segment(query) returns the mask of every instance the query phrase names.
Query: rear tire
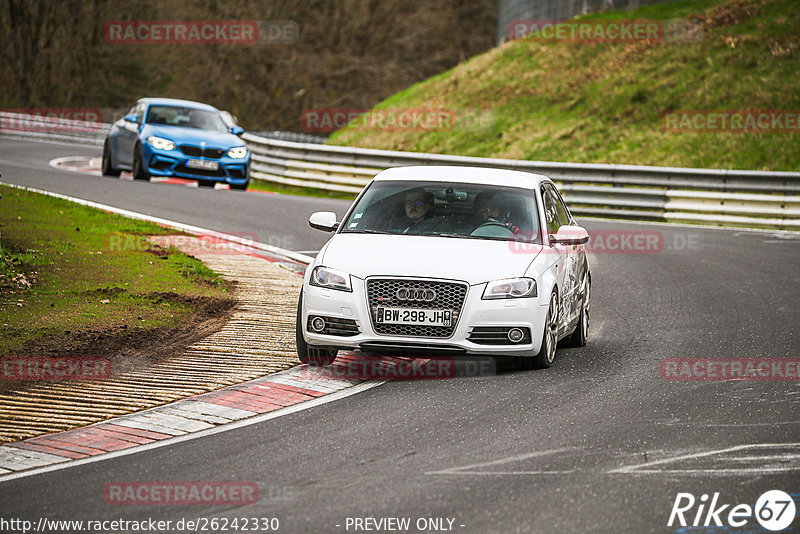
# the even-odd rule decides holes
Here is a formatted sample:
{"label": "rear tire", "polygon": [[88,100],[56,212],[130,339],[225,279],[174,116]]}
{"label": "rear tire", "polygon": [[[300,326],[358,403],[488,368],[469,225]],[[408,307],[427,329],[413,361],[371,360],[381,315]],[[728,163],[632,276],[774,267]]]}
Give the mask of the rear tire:
{"label": "rear tire", "polygon": [[591,282],[587,279],[586,287],[584,291],[584,297],[581,303],[581,307],[577,325],[574,332],[566,339],[565,347],[582,347],[586,346],[588,337],[590,302]]}
{"label": "rear tire", "polygon": [[302,313],[302,291],[298,301],[296,325],[296,344],[298,357],[301,362],[309,365],[321,367],[330,365],[335,361],[338,351],[335,347],[315,346],[308,345],[303,336]]}
{"label": "rear tire", "polygon": [[141,144],[137,144],[134,150],[134,153],[132,169],[133,178],[136,180],[142,180],[149,181],[150,177],[145,169],[142,161],[143,157]]}
{"label": "rear tire", "polygon": [[108,140],[105,140],[103,148],[101,170],[103,176],[112,177],[120,177],[121,171],[117,169],[113,168],[111,161],[110,145]]}

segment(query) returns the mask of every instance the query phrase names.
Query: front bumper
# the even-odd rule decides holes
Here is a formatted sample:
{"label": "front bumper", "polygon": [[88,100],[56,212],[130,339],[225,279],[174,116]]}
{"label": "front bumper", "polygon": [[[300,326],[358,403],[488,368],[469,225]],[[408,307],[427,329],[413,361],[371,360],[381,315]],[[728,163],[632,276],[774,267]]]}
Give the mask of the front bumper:
{"label": "front bumper", "polygon": [[[245,184],[249,175],[250,159],[249,152],[246,158],[238,159],[231,158],[226,154],[219,158],[192,157],[184,154],[177,148],[168,151],[154,148],[148,143],[143,143],[143,158],[146,163],[147,171],[151,176],[174,177],[195,180],[208,180],[237,185]],[[219,169],[215,171],[190,168],[186,165],[190,159],[195,159],[219,162]]]}
{"label": "front bumper", "polygon": [[[378,334],[375,329],[367,297],[366,281],[352,277],[353,292],[347,292],[322,288],[310,285],[307,278],[304,283],[301,316],[304,338],[308,344],[373,350],[381,346],[398,353],[406,350],[409,354],[418,355],[427,351],[453,354],[482,354],[516,356],[535,356],[540,348],[548,306],[547,299],[531,298],[488,300],[480,299],[486,284],[480,284],[469,287],[453,333],[450,337],[430,337]],[[503,345],[477,343],[469,339],[474,329],[487,327],[527,329],[530,334],[520,343]],[[309,315],[354,320],[359,331],[356,335],[329,335],[317,333],[308,327]]]}

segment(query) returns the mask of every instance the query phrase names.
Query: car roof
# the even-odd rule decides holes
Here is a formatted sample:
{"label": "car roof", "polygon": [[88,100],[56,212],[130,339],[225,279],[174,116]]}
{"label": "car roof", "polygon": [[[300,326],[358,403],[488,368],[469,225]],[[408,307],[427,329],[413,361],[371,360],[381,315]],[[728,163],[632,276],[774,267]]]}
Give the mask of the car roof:
{"label": "car roof", "polygon": [[168,98],[162,98],[146,97],[139,100],[139,102],[145,102],[149,104],[180,106],[195,109],[220,112],[217,108],[207,104],[192,101]]}
{"label": "car roof", "polygon": [[549,178],[543,175],[519,171],[482,167],[452,166],[406,166],[386,169],[375,176],[374,181],[432,181],[495,185],[533,189],[537,188],[543,181],[549,181]]}

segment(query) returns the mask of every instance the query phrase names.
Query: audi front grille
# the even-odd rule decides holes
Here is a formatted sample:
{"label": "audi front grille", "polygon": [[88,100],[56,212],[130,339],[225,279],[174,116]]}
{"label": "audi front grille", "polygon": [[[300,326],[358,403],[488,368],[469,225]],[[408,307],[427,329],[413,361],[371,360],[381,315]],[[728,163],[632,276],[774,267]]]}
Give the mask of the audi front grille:
{"label": "audi front grille", "polygon": [[[460,282],[447,282],[431,280],[384,278],[372,278],[367,280],[367,296],[370,309],[370,315],[373,327],[376,333],[386,335],[444,338],[451,337],[455,330],[459,316],[462,310],[468,287],[466,283]],[[450,327],[422,325],[409,325],[376,323],[377,310],[378,306],[397,308],[441,310],[452,310],[452,323]],[[401,301],[396,298],[397,290],[409,290],[414,294],[423,297],[412,301]],[[426,297],[431,289],[436,293],[436,297],[432,300]]]}

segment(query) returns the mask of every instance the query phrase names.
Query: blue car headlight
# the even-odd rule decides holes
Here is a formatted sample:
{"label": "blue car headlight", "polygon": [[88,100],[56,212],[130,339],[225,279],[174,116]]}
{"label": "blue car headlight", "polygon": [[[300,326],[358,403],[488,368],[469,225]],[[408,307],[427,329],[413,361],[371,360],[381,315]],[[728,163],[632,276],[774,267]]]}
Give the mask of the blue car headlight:
{"label": "blue car headlight", "polygon": [[246,157],[248,153],[247,147],[241,146],[239,147],[234,147],[228,150],[227,154],[230,158],[237,159],[242,159]]}
{"label": "blue car headlight", "polygon": [[175,144],[170,140],[155,136],[151,136],[147,138],[147,142],[156,149],[169,151],[175,149]]}

